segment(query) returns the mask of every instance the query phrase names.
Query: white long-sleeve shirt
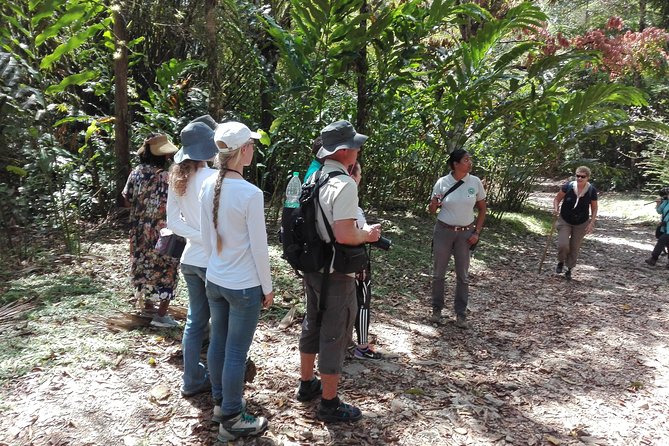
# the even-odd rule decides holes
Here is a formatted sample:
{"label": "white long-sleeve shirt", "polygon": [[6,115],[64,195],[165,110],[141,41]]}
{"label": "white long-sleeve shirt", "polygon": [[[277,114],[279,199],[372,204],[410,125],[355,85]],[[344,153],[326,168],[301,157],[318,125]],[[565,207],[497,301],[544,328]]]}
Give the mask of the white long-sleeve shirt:
{"label": "white long-sleeve shirt", "polygon": [[204,251],[200,229],[200,207],[199,196],[202,185],[207,178],[218,174],[218,170],[205,167],[198,169],[188,183],[184,195],[178,196],[170,186],[168,193],[167,210],[167,227],[175,233],[187,239],[187,243],[180,261],[184,264],[200,267],[206,267],[208,262],[208,256]]}
{"label": "white long-sleeve shirt", "polygon": [[[216,177],[210,177],[204,182],[201,193],[201,229],[204,249],[209,256],[206,279],[222,287],[235,290],[247,289],[260,285],[264,295],[272,292],[272,286],[264,211],[263,195],[261,189],[242,179],[224,178],[221,188],[218,212],[218,226],[215,232],[213,222],[213,200]],[[216,231],[222,238],[222,250],[218,254],[216,248]]]}

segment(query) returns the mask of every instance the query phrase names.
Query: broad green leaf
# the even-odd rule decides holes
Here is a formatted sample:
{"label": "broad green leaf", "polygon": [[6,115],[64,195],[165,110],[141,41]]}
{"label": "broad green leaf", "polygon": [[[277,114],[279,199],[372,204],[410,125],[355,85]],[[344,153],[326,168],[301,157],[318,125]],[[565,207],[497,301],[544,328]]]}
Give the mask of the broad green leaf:
{"label": "broad green leaf", "polygon": [[275,133],[282,123],[284,119],[285,118],[280,117],[275,119],[274,119],[270,127],[269,132],[271,134]]}
{"label": "broad green leaf", "polygon": [[56,9],[61,2],[58,0],[49,0],[44,2],[40,1],[31,1],[29,4],[29,9],[32,13],[38,7],[40,7],[35,14],[34,13],[31,19],[31,24],[33,28],[36,28],[43,19],[52,17],[55,15]]}
{"label": "broad green leaf", "polygon": [[72,85],[80,85],[97,77],[100,74],[94,70],[87,70],[87,71],[80,73],[68,76],[61,81],[58,85],[53,85],[48,87],[45,91],[46,94],[54,94],[59,93],[63,91],[68,87]]}
{"label": "broad green leaf", "polygon": [[89,140],[91,135],[95,133],[98,129],[97,122],[94,120],[95,121],[91,122],[86,131],[85,136],[85,141],[87,141]]}
{"label": "broad green leaf", "polygon": [[6,165],[6,170],[11,173],[13,173],[22,177],[26,176],[28,172],[24,169],[20,167],[12,165],[8,165],[7,167]]}
{"label": "broad green leaf", "polygon": [[92,26],[71,37],[68,41],[58,46],[54,51],[54,52],[44,58],[40,64],[40,68],[43,69],[49,68],[64,55],[79,47],[93,37],[97,33],[105,28],[105,24],[99,23]]}
{"label": "broad green leaf", "polygon": [[271,139],[268,133],[261,129],[258,129],[257,131],[261,136],[260,143],[266,146],[269,146],[271,143]]}
{"label": "broad green leaf", "polygon": [[59,18],[55,23],[48,27],[40,34],[35,39],[35,45],[38,47],[44,43],[48,39],[57,35],[62,31],[67,31],[64,29],[74,22],[80,20],[85,15],[86,11],[84,5],[75,5]]}

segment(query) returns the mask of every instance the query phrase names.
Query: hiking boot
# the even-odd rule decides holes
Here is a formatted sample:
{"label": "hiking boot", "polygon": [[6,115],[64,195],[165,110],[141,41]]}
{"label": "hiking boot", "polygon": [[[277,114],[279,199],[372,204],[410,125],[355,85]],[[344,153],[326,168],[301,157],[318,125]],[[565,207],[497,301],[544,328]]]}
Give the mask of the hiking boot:
{"label": "hiking boot", "polygon": [[182,397],[187,398],[189,398],[197,395],[203,393],[207,392],[211,390],[211,383],[209,379],[207,378],[199,387],[191,391],[184,391],[182,387],[181,392]]}
{"label": "hiking boot", "polygon": [[568,268],[566,272],[565,273],[565,277],[567,280],[571,280],[572,278],[572,270]]}
{"label": "hiking boot", "polygon": [[314,378],[309,381],[300,381],[300,385],[296,393],[296,397],[298,401],[304,402],[312,400],[318,397],[322,394],[322,388],[320,380],[318,378]]}
{"label": "hiking boot", "polygon": [[432,323],[440,323],[442,315],[441,314],[441,310],[436,308],[433,308],[431,316],[429,317],[429,321]]}
{"label": "hiking boot", "polygon": [[255,417],[243,411],[241,413],[230,419],[222,421],[219,426],[219,432],[217,440],[221,442],[225,442],[232,441],[238,438],[262,433],[268,426],[268,422],[266,418],[262,417]]}
{"label": "hiking boot", "polygon": [[[221,423],[223,421],[222,408],[221,410],[222,400],[215,400],[215,404],[213,412],[212,421],[213,422],[217,423]],[[241,412],[245,412],[247,407],[247,403],[246,399],[242,398],[242,407]]]}
{"label": "hiking boot", "polygon": [[367,347],[364,349],[360,349],[359,347],[355,347],[353,354],[353,357],[357,359],[382,359],[383,355],[374,351],[371,348]]}
{"label": "hiking boot", "polygon": [[564,264],[563,262],[558,262],[556,268],[556,272],[557,274],[561,274],[563,272],[563,268]]}
{"label": "hiking boot", "polygon": [[465,315],[457,315],[456,317],[455,326],[462,329],[469,329],[471,325],[467,322],[466,317]]}
{"label": "hiking boot", "polygon": [[318,419],[325,422],[354,422],[360,420],[362,416],[362,412],[357,407],[344,403],[336,396],[337,405],[330,407],[323,404],[321,400],[317,414]]}
{"label": "hiking boot", "polygon": [[179,323],[173,319],[170,315],[166,314],[165,316],[160,316],[156,314],[151,321],[150,325],[157,327],[168,328],[175,327],[179,326]]}
{"label": "hiking boot", "polygon": [[657,261],[658,260],[652,257],[647,258],[649,259],[645,259],[645,263],[646,263],[651,266],[655,266]]}

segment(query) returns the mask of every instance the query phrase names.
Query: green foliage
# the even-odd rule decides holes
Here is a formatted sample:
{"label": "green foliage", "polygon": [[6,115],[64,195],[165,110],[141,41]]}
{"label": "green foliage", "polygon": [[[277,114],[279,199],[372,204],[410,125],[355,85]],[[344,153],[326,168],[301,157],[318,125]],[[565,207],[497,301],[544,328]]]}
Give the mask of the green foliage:
{"label": "green foliage", "polygon": [[158,132],[174,135],[173,140],[178,135],[180,131],[191,119],[199,114],[204,114],[208,97],[205,91],[196,83],[191,80],[204,65],[200,60],[189,60],[179,61],[172,59],[159,66],[156,72],[155,85],[147,90],[145,99],[139,99],[138,104],[141,108],[138,113],[142,119],[134,124],[133,134],[135,138],[135,145],[139,147],[147,134]]}
{"label": "green foliage", "polygon": [[[257,2],[225,0],[211,10],[203,3],[178,1],[169,5],[154,0],[115,5],[128,22],[130,149],[138,146],[148,132],[165,132],[178,144],[179,131],[191,118],[209,112],[218,120],[237,119],[263,131],[263,141],[249,175],[270,197],[270,205],[278,205],[290,172],[303,171],[312,157],[309,147],[321,128],[333,120],[348,119],[371,136],[361,155],[365,172],[362,187],[363,205],[369,209],[421,209],[436,178],[447,173],[446,158],[453,149],[465,148],[475,155],[475,173],[484,178],[495,214],[521,209],[533,182],[540,176],[563,173],[577,163],[591,164],[598,177],[611,185],[631,185],[642,167],[652,184],[662,181],[666,126],[655,116],[665,116],[669,105],[661,80],[646,78],[611,81],[587,69],[600,64],[604,57],[593,51],[550,52],[535,31],[551,18],[533,2],[507,2],[489,12],[477,3],[452,0],[372,2],[360,0],[292,0]],[[8,202],[1,214],[5,238],[11,240],[20,225],[57,229],[66,245],[76,253],[79,222],[104,215],[112,208],[116,161],[113,154],[114,74],[112,68],[115,47],[110,6],[88,0],[36,1],[0,5],[3,23],[0,59],[0,124],[2,195]],[[591,16],[592,26],[605,23],[602,17]],[[634,160],[634,172],[628,174],[626,160]]]}

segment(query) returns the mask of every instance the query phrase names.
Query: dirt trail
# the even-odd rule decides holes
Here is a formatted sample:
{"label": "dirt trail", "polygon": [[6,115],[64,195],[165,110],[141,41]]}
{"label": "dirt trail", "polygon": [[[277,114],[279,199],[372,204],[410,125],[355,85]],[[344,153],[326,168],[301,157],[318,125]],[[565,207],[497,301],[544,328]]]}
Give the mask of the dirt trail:
{"label": "dirt trail", "polygon": [[[246,391],[251,413],[261,413],[270,419],[270,430],[262,437],[237,444],[282,445],[310,444],[477,445],[669,445],[669,288],[665,257],[653,269],[642,263],[653,243],[650,227],[627,222],[620,216],[603,212],[595,234],[587,238],[571,282],[553,273],[555,250],[551,247],[543,274],[537,274],[538,261],[545,245],[545,237],[529,236],[487,266],[475,260],[471,277],[471,331],[458,330],[450,320],[438,327],[427,323],[429,282],[425,277],[412,280],[375,301],[371,332],[388,358],[380,361],[346,361],[342,392],[345,398],[361,407],[366,417],[354,426],[338,425],[326,426],[313,418],[314,404],[298,404],[292,397],[297,377],[299,324],[280,330],[276,321],[261,323],[252,350],[259,374]],[[86,363],[34,371],[1,388],[0,445],[214,445],[216,429],[209,421],[212,401],[206,394],[186,401],[179,394],[181,358],[178,340],[154,335],[139,336],[135,347],[113,359],[107,369]],[[114,342],[114,334],[99,327],[98,334]],[[537,199],[550,200],[547,193]]]}

